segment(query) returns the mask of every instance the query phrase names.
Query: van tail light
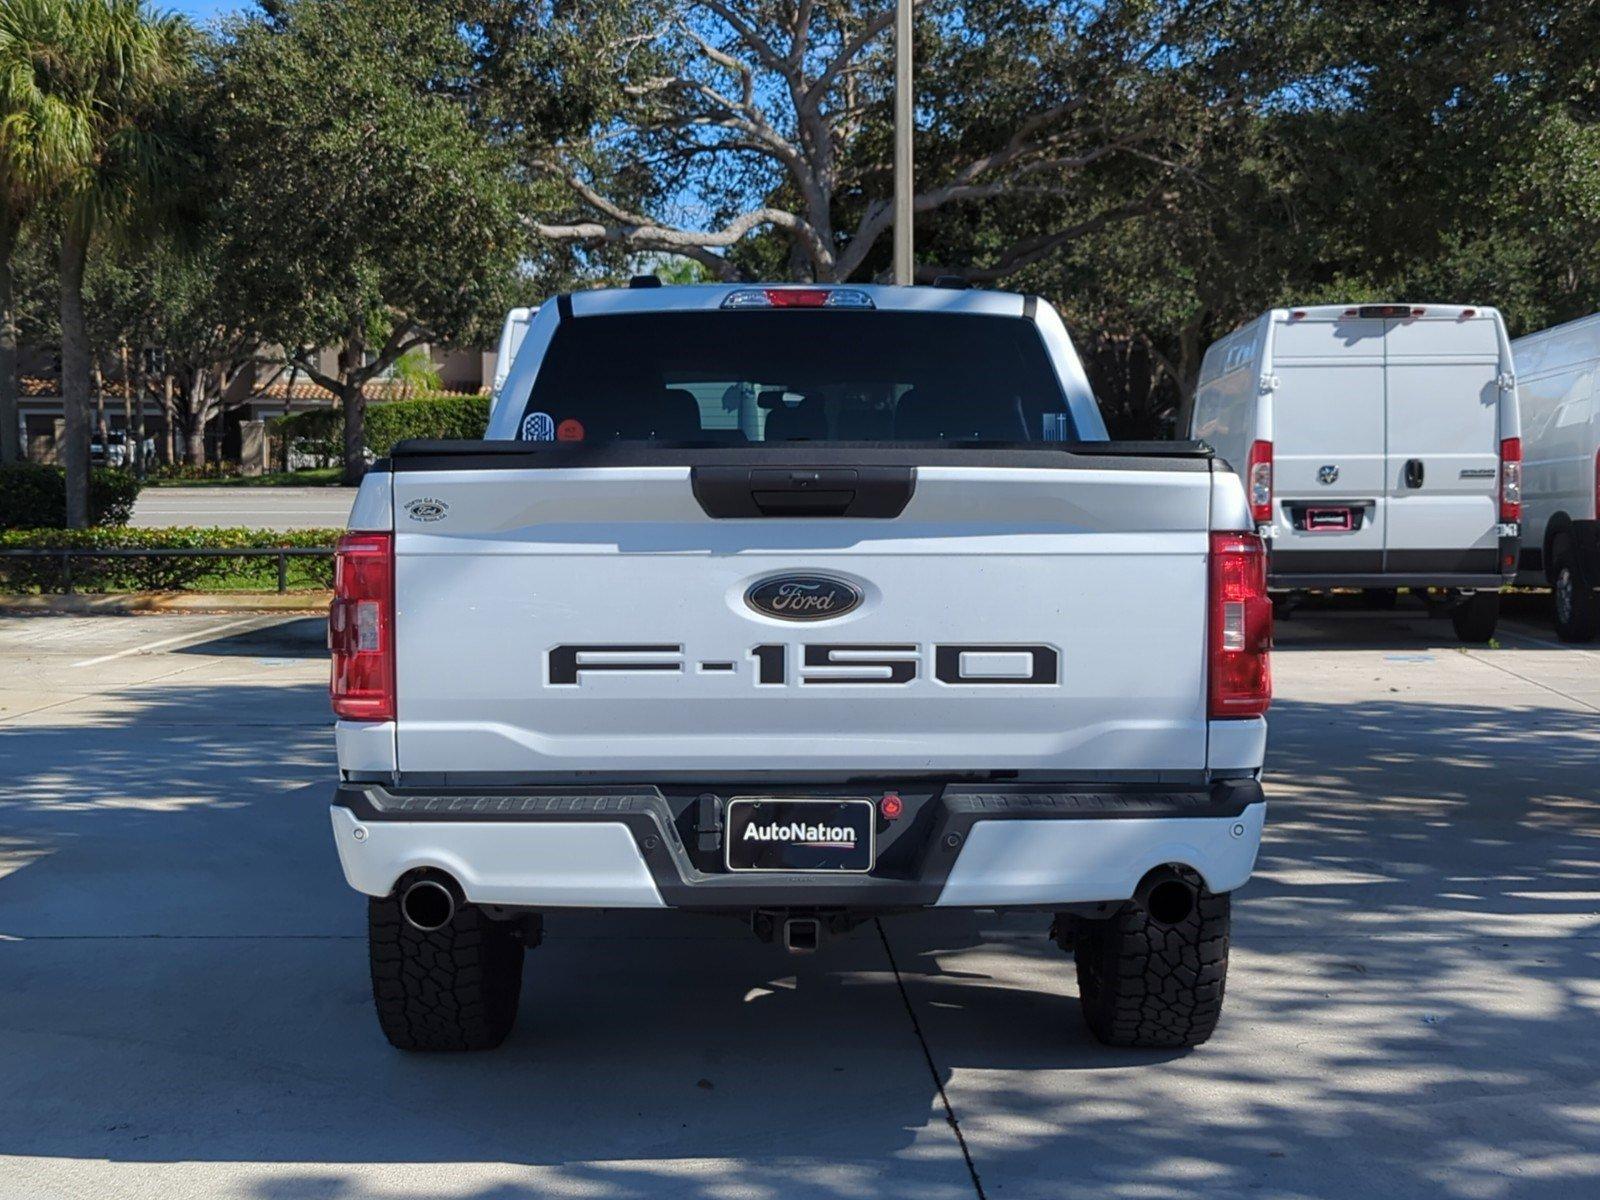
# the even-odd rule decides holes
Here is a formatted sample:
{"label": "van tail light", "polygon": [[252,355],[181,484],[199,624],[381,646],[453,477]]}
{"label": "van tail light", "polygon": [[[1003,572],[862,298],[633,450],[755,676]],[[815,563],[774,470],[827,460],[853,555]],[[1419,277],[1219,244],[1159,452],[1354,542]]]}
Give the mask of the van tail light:
{"label": "van tail light", "polygon": [[330,693],[335,716],[349,720],[385,721],[395,718],[394,593],[393,535],[389,533],[351,533],[340,538],[336,548],[334,597],[329,612],[328,641],[332,661]]}
{"label": "van tail light", "polygon": [[1264,541],[1254,533],[1214,532],[1210,535],[1208,686],[1208,715],[1214,719],[1253,717],[1266,713],[1271,701],[1270,651],[1273,625],[1272,605],[1267,592],[1267,556]]}
{"label": "van tail light", "polygon": [[1519,523],[1522,516],[1522,444],[1520,438],[1507,438],[1500,442],[1500,513],[1499,518],[1502,523]]}
{"label": "van tail light", "polygon": [[1246,482],[1249,506],[1253,522],[1258,525],[1272,524],[1273,516],[1272,510],[1273,494],[1273,449],[1271,441],[1257,440],[1250,446]]}

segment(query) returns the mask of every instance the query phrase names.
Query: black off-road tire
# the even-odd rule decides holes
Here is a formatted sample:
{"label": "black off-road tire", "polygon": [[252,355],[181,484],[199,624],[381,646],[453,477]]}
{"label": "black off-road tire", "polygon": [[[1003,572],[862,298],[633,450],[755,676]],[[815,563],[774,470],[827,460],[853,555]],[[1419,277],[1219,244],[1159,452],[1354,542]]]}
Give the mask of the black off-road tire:
{"label": "black off-road tire", "polygon": [[1553,625],[1561,640],[1571,643],[1583,643],[1593,640],[1600,631],[1600,590],[1579,585],[1572,565],[1570,544],[1566,534],[1560,534],[1553,540],[1550,575],[1553,593]]}
{"label": "black off-road tire", "polygon": [[1451,610],[1451,618],[1457,636],[1460,641],[1471,644],[1483,644],[1491,640],[1494,634],[1500,610],[1500,596],[1498,592],[1479,591],[1473,594]]}
{"label": "black off-road tire", "polygon": [[422,932],[403,920],[398,896],[369,900],[369,950],[373,993],[380,1026],[392,1046],[409,1051],[452,1051],[492,1049],[504,1041],[514,1025],[520,998],[524,945],[511,926],[491,920],[473,905],[458,905],[450,923],[435,931]]}
{"label": "black off-road tire", "polygon": [[1156,923],[1137,902],[1130,902],[1111,919],[1081,921],[1076,934],[1075,955],[1082,1013],[1090,1030],[1099,1041],[1115,1047],[1180,1048],[1199,1046],[1213,1034],[1221,1013],[1227,969],[1230,925],[1230,895],[1214,895],[1201,886],[1195,905],[1185,920],[1170,926]]}

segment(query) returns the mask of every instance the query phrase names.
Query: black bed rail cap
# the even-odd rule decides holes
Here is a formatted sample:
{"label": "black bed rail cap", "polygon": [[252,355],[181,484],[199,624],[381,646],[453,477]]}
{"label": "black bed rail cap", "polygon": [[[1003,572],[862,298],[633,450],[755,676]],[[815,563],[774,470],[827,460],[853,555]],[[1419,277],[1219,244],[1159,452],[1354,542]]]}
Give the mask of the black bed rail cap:
{"label": "black bed rail cap", "polygon": [[1205,443],[1162,441],[1058,442],[781,442],[732,445],[714,441],[533,442],[516,440],[449,440],[417,439],[396,443],[387,461],[391,471],[494,470],[667,466],[781,467],[786,468],[967,466],[1074,470],[1158,470],[1208,472],[1214,468],[1214,454]]}

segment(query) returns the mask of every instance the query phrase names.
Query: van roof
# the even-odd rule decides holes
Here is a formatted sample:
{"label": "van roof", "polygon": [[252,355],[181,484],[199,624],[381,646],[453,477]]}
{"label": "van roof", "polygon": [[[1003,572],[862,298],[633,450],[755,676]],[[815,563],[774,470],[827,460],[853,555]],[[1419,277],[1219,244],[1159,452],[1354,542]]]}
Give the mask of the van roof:
{"label": "van roof", "polygon": [[1546,340],[1587,331],[1591,328],[1600,329],[1600,313],[1593,313],[1526,334],[1512,343],[1514,352],[1519,347],[1534,345]]}
{"label": "van roof", "polygon": [[1456,320],[1499,317],[1497,310],[1491,306],[1450,304],[1432,302],[1378,301],[1288,307],[1272,310],[1276,320],[1335,320],[1359,316],[1362,309],[1410,309],[1410,315],[1406,319],[1439,320]]}

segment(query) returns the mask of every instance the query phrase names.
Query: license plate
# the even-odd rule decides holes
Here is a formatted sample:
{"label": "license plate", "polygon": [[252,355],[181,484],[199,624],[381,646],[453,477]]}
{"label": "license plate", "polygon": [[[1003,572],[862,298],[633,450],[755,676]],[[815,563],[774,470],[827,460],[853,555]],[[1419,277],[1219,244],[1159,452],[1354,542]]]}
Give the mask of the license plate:
{"label": "license plate", "polygon": [[876,803],[869,799],[835,799],[797,800],[746,797],[729,800],[725,826],[725,861],[729,871],[869,872],[875,860]]}
{"label": "license plate", "polygon": [[1345,508],[1314,508],[1306,510],[1305,527],[1310,531],[1351,531],[1354,527],[1353,509]]}

